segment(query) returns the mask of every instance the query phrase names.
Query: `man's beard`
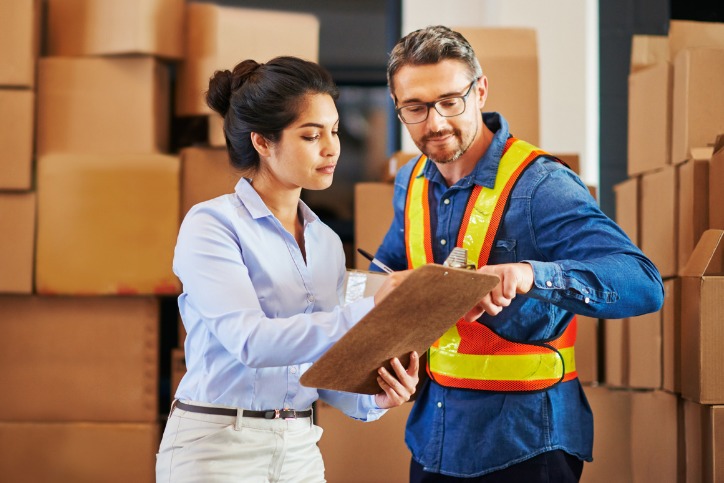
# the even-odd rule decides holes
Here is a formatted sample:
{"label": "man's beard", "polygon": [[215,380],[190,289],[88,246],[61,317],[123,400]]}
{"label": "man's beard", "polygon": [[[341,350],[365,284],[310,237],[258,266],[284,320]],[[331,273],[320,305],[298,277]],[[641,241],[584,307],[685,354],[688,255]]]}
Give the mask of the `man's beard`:
{"label": "man's beard", "polygon": [[[461,131],[457,129],[445,130],[447,131],[430,132],[421,138],[419,142],[415,142],[418,148],[424,154],[432,161],[438,164],[446,164],[454,162],[462,156],[471,146],[474,139],[474,133],[472,133],[468,139],[463,138]],[[431,153],[425,148],[427,141],[447,135],[452,135],[457,141],[457,146],[453,151],[448,154],[444,153]]]}

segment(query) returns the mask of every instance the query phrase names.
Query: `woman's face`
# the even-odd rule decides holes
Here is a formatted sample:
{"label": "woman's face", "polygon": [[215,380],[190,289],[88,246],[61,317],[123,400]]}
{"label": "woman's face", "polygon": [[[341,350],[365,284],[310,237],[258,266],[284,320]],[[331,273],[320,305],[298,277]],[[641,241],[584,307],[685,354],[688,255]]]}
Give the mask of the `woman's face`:
{"label": "woman's face", "polygon": [[328,94],[308,94],[301,103],[299,116],[291,125],[284,129],[278,142],[271,145],[270,156],[262,160],[262,169],[274,178],[284,187],[291,189],[302,188],[312,190],[327,189],[332,183],[333,175],[340,153],[340,144],[338,136],[339,116],[333,99]]}

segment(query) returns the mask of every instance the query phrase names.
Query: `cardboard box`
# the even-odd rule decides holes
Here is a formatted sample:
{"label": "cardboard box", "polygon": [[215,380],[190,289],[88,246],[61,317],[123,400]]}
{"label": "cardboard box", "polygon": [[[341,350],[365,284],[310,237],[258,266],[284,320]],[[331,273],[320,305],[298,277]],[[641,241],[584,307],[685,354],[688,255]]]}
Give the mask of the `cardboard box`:
{"label": "cardboard box", "polygon": [[724,230],[707,230],[702,236],[681,275],[681,319],[682,331],[681,344],[682,362],[681,367],[682,397],[704,404],[724,404],[724,350],[724,304],[724,234]]}
{"label": "cardboard box", "polygon": [[0,247],[0,293],[7,293],[28,294],[32,293],[36,210],[36,196],[34,192],[18,193],[0,193]]}
{"label": "cardboard box", "polygon": [[662,310],[662,322],[663,326],[662,335],[662,343],[663,389],[673,393],[681,393],[681,334],[680,311],[680,278],[673,278],[664,281],[664,302]]}
{"label": "cardboard box", "polygon": [[641,183],[641,193],[640,248],[657,267],[663,278],[674,276],[678,273],[677,257],[678,221],[677,215],[678,205],[678,172],[673,165],[661,170],[643,175]]}
{"label": "cardboard box", "polygon": [[37,155],[62,153],[85,154],[148,154],[165,152],[168,148],[169,118],[169,93],[170,85],[167,67],[150,57],[98,57],[76,58],[46,57],[39,61],[38,96]]}
{"label": "cardboard box", "polygon": [[679,419],[678,410],[678,400],[676,396],[662,391],[648,391],[632,393],[631,422],[631,445],[632,479],[627,481],[639,482],[676,483],[680,481],[679,473],[683,474],[685,470],[683,460],[683,448],[680,454],[678,447]]}
{"label": "cardboard box", "polygon": [[40,482],[67,483],[90,482],[122,483],[151,483],[155,481],[155,457],[160,441],[158,424],[119,424],[75,423],[34,423],[0,422],[0,451],[3,456],[0,460],[0,473],[6,482]]}
{"label": "cardboard box", "polygon": [[0,86],[29,87],[35,87],[36,63],[40,48],[40,28],[41,6],[40,0],[27,0],[23,1],[11,0],[1,0],[0,5]]}
{"label": "cardboard box", "polygon": [[0,146],[2,146],[2,153],[0,157],[0,190],[29,190],[32,186],[35,110],[34,102],[36,98],[32,90],[0,89]]}
{"label": "cardboard box", "polygon": [[669,62],[670,57],[669,50],[669,40],[667,36],[655,35],[639,35],[637,34],[632,36],[630,74],[650,66],[663,63]]}
{"label": "cardboard box", "polygon": [[662,311],[633,317],[628,319],[627,347],[628,375],[626,382],[627,387],[643,389],[657,389],[662,387]]}
{"label": "cardboard box", "polygon": [[412,160],[420,156],[421,152],[395,151],[387,161],[384,171],[379,181],[386,182],[394,182],[396,175],[400,168]]}
{"label": "cardboard box", "polygon": [[380,482],[402,482],[408,480],[411,455],[404,442],[405,425],[413,403],[408,403],[388,411],[381,419],[371,422],[363,422],[349,418],[334,407],[320,401],[316,405],[316,423],[324,429],[324,433],[318,445],[322,453],[325,464],[325,478],[331,482],[359,483]]}
{"label": "cardboard box", "polygon": [[678,252],[678,268],[677,272],[684,268],[696,244],[704,231],[709,228],[709,217],[708,213],[709,201],[709,160],[691,159],[678,167],[679,171],[679,191],[678,198],[679,202],[678,219],[678,240],[677,244]]}
{"label": "cardboard box", "polygon": [[278,55],[291,55],[317,62],[319,53],[319,21],[315,16],[304,13],[285,12],[220,6],[207,3],[189,2],[186,9],[185,61],[179,66],[176,99],[176,114],[183,116],[212,114],[205,102],[204,93],[208,88],[209,79],[216,70],[231,70],[240,62],[246,59],[253,59],[258,62],[265,62]]}
{"label": "cardboard box", "polygon": [[580,176],[581,172],[579,154],[560,154],[552,153],[552,155],[556,157],[565,163],[573,171]]}
{"label": "cardboard box", "polygon": [[718,229],[724,229],[724,189],[721,188],[724,186],[724,135],[718,137],[717,149],[710,161],[709,174],[709,228]]}
{"label": "cardboard box", "polygon": [[386,233],[389,228],[394,216],[393,204],[392,204],[394,185],[387,183],[355,183],[354,219],[355,258],[354,267],[360,269],[366,269],[370,268],[370,262],[355,250],[360,248],[374,254],[381,244]]}
{"label": "cardboard box", "polygon": [[713,406],[701,405],[691,401],[683,400],[684,411],[686,471],[685,482],[717,483],[724,480],[724,406]]}
{"label": "cardboard box", "polygon": [[580,382],[584,384],[594,383],[598,382],[598,333],[599,319],[578,315],[576,315],[578,322],[577,329],[577,336],[575,346],[575,360],[576,368]]}
{"label": "cardboard box", "polygon": [[464,36],[472,46],[483,69],[484,74],[495,82],[495,88],[491,89],[485,105],[486,111],[504,112],[512,133],[519,139],[524,139],[536,146],[540,146],[539,70],[537,52],[537,38],[535,28],[504,28],[450,27]]}
{"label": "cardboard box", "polygon": [[0,342],[0,368],[4,396],[0,400],[0,413],[5,421],[50,422],[155,422],[158,415],[158,375],[159,305],[154,297],[88,297],[82,298],[27,296],[0,296],[0,326],[4,335]]}
{"label": "cardboard box", "polygon": [[215,198],[221,195],[234,192],[235,186],[242,175],[230,165],[227,149],[190,147],[182,150],[180,154],[181,164],[181,218],[183,218],[190,208],[197,203]]}
{"label": "cardboard box", "polygon": [[36,258],[36,292],[44,294],[177,294],[181,286],[172,271],[173,253],[179,226],[179,161],[177,157],[162,155],[54,155],[38,158],[38,228]]}
{"label": "cardboard box", "polygon": [[184,0],[126,0],[121,2],[89,0],[47,0],[47,51],[49,56],[85,56],[131,54],[151,55],[168,59],[181,59],[183,55],[183,25],[185,4]]}
{"label": "cardboard box", "polygon": [[213,113],[208,115],[208,142],[209,146],[226,148],[226,140],[223,128],[224,120],[218,113]]}
{"label": "cardboard box", "polygon": [[653,65],[630,74],[628,80],[628,129],[627,172],[629,177],[661,168],[671,163],[671,128],[672,68],[669,62]]}
{"label": "cardboard box", "polygon": [[679,163],[693,157],[692,150],[696,148],[713,145],[716,136],[724,131],[724,95],[715,95],[721,92],[721,80],[724,76],[724,50],[698,49],[683,49],[676,57],[674,63],[674,76],[673,89],[671,158],[673,163]]}
{"label": "cardboard box", "polygon": [[614,390],[599,386],[584,386],[583,388],[594,416],[594,429],[593,462],[585,464],[581,478],[581,483],[595,483],[632,482],[631,440],[630,436],[632,391]]}
{"label": "cardboard box", "polygon": [[724,50],[724,24],[717,22],[710,22],[683,20],[670,20],[668,33],[670,58],[675,59],[681,51],[691,48],[706,48]]}
{"label": "cardboard box", "polygon": [[628,327],[629,323],[628,319],[605,319],[602,321],[604,330],[604,379],[607,386],[614,387],[625,387],[628,383],[628,376],[629,372],[628,367]]}
{"label": "cardboard box", "polygon": [[615,214],[616,222],[624,231],[635,245],[640,246],[640,239],[641,183],[640,177],[633,177],[615,185],[614,187],[615,201]]}
{"label": "cardboard box", "polygon": [[344,303],[348,304],[365,297],[373,296],[384,282],[388,274],[377,272],[373,272],[362,270],[351,270],[347,269],[344,285]]}

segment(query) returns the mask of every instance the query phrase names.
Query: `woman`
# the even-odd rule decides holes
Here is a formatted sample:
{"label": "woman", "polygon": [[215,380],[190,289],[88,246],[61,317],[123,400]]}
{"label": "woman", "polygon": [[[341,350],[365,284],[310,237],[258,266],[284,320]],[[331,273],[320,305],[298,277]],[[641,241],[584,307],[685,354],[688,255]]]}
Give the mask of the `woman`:
{"label": "woman", "polygon": [[178,305],[188,335],[185,343],[187,371],[179,385],[157,457],[157,481],[271,481],[324,482],[324,467],[317,443],[323,431],[312,422],[310,405],[319,397],[354,418],[371,421],[409,399],[418,380],[418,356],[413,353],[407,370],[395,359],[391,360],[395,375],[380,367],[378,380],[381,392],[373,396],[318,390],[299,385],[300,375],[376,304],[400,283],[408,273],[393,273],[374,297],[340,307],[345,270],[344,255],[339,237],[300,200],[301,189],[324,189],[330,186],[339,155],[337,90],[329,74],[316,64],[292,57],[278,57],[262,65],[247,59],[230,71],[217,71],[210,81],[206,103],[224,117],[224,129],[230,162],[243,173],[233,193],[197,205],[189,211],[180,228],[174,259],[174,271],[184,284]]}

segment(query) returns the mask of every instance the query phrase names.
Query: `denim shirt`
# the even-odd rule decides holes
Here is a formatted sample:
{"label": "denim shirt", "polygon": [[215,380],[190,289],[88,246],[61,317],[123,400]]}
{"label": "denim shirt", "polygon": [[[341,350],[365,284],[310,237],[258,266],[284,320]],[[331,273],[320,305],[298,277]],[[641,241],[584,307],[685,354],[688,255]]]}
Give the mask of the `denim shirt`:
{"label": "denim shirt", "polygon": [[[584,184],[570,169],[550,158],[539,158],[520,177],[512,192],[490,256],[489,264],[528,262],[534,269],[534,286],[527,295],[519,295],[497,316],[484,315],[478,320],[503,336],[517,340],[532,341],[559,337],[575,313],[598,318],[624,318],[659,310],[663,302],[663,285],[659,272],[618,226],[602,212]],[[503,393],[447,388],[430,381],[421,389],[408,420],[405,439],[414,459],[428,471],[461,477],[478,476],[507,467],[547,451],[560,449],[587,461],[592,461],[593,417],[579,380],[575,379],[544,391],[529,393]],[[455,245],[447,240],[456,240],[469,195],[475,185],[493,187],[505,143],[510,134],[506,120],[497,113],[485,113],[482,120],[495,135],[491,144],[472,172],[451,187],[447,186],[435,163],[428,163],[423,174],[429,181],[432,243],[435,262],[442,263]],[[416,159],[400,168],[395,181],[393,222],[376,254],[377,258],[395,270],[407,269],[404,229],[404,207],[410,174]]]}

